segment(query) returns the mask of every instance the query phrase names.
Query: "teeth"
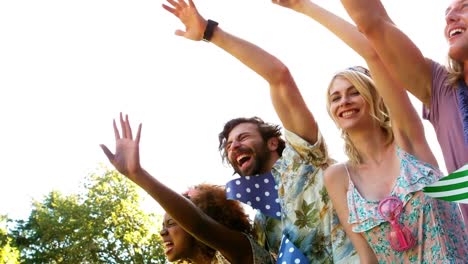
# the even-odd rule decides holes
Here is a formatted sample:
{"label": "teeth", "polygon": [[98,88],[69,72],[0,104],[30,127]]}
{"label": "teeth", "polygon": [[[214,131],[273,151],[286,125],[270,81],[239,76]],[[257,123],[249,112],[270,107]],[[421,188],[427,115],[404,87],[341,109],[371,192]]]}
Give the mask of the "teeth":
{"label": "teeth", "polygon": [[349,110],[351,111],[346,111],[342,113],[342,117],[346,117],[345,118],[350,116],[351,115],[357,111],[354,110]]}
{"label": "teeth", "polygon": [[237,160],[238,163],[240,163],[240,160],[245,157],[247,157],[247,155],[246,154],[242,154],[238,156],[236,160]]}
{"label": "teeth", "polygon": [[457,34],[462,33],[466,30],[463,29],[461,28],[458,28],[454,29],[449,32],[449,36],[451,37]]}

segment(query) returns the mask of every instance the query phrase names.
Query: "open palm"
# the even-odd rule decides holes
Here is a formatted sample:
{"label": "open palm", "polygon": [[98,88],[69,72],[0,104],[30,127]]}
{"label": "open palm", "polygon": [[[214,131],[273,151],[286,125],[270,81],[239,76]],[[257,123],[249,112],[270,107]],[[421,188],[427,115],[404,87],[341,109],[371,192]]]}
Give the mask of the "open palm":
{"label": "open palm", "polygon": [[135,177],[142,169],[140,164],[139,155],[139,144],[141,132],[141,124],[139,125],[136,137],[134,140],[129,120],[127,115],[124,120],[121,112],[120,119],[122,134],[121,136],[114,119],[113,123],[114,131],[116,142],[116,147],[115,154],[110,151],[105,145],[100,145],[109,160],[119,172],[130,178],[131,180],[136,181]]}
{"label": "open palm", "polygon": [[166,0],[170,5],[162,4],[163,8],[177,17],[185,26],[185,31],[181,30],[176,30],[175,34],[189,39],[197,41],[202,39],[203,35],[206,25],[206,21],[198,12],[192,0],[188,0],[188,4],[183,0]]}

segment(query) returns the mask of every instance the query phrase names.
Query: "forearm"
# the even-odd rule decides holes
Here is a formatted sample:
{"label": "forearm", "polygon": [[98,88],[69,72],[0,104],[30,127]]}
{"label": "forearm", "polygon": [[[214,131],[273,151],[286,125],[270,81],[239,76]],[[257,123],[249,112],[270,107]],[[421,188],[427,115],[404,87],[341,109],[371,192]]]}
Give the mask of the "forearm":
{"label": "forearm", "polygon": [[276,112],[285,128],[299,135],[312,143],[316,142],[317,130],[317,126],[299,91],[289,70],[279,59],[257,46],[249,42],[225,32],[221,28],[217,28],[211,40],[214,44],[226,51],[265,79],[270,85],[270,93],[272,102]]}
{"label": "forearm", "polygon": [[365,35],[370,34],[373,32],[377,32],[378,27],[383,23],[392,23],[392,22],[380,0],[340,0],[349,15],[356,24],[360,31],[364,33]]}
{"label": "forearm", "polygon": [[410,92],[425,104],[428,104],[430,100],[432,83],[431,66],[426,60],[421,52],[415,44],[400,30],[396,27],[388,15],[380,0],[342,0],[344,7],[357,25],[359,29],[369,41],[389,72],[393,76]]}
{"label": "forearm", "polygon": [[[137,184],[150,194],[161,206],[185,231],[189,233],[198,240],[211,247],[221,252],[232,263],[239,263],[238,259],[242,259],[246,256],[251,256],[250,244],[248,239],[241,232],[233,230],[219,223],[206,214],[189,200],[166,186],[142,169],[133,178]],[[247,263],[245,260],[240,262]]]}
{"label": "forearm", "polygon": [[293,7],[292,9],[313,19],[333,33],[355,51],[364,59],[370,68],[373,76],[378,77],[373,80],[380,82],[378,83],[377,88],[386,101],[393,103],[395,90],[398,90],[398,96],[402,94],[403,90],[399,90],[400,88],[388,74],[375,50],[367,39],[355,26],[311,1],[299,1],[300,4]]}
{"label": "forearm", "polygon": [[295,8],[295,10],[311,18],[319,23],[339,38],[362,57],[367,60],[375,58],[377,55],[373,48],[363,34],[359,32],[356,27],[342,18],[312,2],[308,1],[302,5]]}
{"label": "forearm", "polygon": [[264,78],[270,85],[274,85],[282,80],[285,74],[289,74],[287,67],[278,59],[261,48],[247,41],[233,35],[223,30],[219,27],[217,27],[214,32],[211,41],[214,44],[227,52],[251,69]]}
{"label": "forearm", "polygon": [[205,222],[213,220],[205,215],[202,211],[189,200],[180,194],[166,186],[143,169],[141,169],[131,178],[136,180],[134,182],[142,188],[155,199],[168,214],[181,226],[188,232],[195,236],[199,233],[198,228],[203,227]]}
{"label": "forearm", "polygon": [[378,262],[377,258],[375,254],[363,235],[359,233],[355,233],[352,229],[351,225],[347,222],[347,218],[342,214],[339,218],[342,224],[349,239],[350,239],[358,254],[359,255],[360,263],[365,264],[377,264]]}

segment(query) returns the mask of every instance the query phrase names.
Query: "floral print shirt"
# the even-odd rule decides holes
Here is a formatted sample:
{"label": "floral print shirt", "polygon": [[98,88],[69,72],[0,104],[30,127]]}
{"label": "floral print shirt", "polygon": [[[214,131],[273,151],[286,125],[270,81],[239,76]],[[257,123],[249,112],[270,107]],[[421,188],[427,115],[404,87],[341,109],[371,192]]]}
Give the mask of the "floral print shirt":
{"label": "floral print shirt", "polygon": [[310,263],[359,263],[359,259],[351,242],[346,236],[343,228],[340,224],[325,187],[323,179],[323,171],[330,163],[325,144],[319,132],[317,143],[312,145],[292,132],[285,130],[285,136],[287,144],[282,156],[275,164],[272,170],[278,189],[282,210],[280,223],[276,220],[260,214],[256,215],[256,228],[265,234],[263,242],[270,246],[277,253],[283,232],[307,258]]}

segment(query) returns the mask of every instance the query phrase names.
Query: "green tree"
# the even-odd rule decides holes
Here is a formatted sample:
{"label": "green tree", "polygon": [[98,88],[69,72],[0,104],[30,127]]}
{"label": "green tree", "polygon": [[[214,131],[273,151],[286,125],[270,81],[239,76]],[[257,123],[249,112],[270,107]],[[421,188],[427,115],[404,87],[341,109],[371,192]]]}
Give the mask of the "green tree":
{"label": "green tree", "polygon": [[12,238],[8,233],[7,227],[7,223],[9,220],[6,216],[0,215],[0,263],[10,264],[14,264],[19,263],[19,250],[15,247],[12,244]]}
{"label": "green tree", "polygon": [[86,178],[83,191],[78,194],[65,196],[56,191],[52,191],[41,201],[35,201],[30,215],[27,221],[17,221],[17,226],[12,233],[21,252],[21,263],[166,263],[161,240],[158,234],[161,221],[161,216],[145,213],[139,206],[140,199],[136,185],[114,170],[104,170],[90,175]]}

